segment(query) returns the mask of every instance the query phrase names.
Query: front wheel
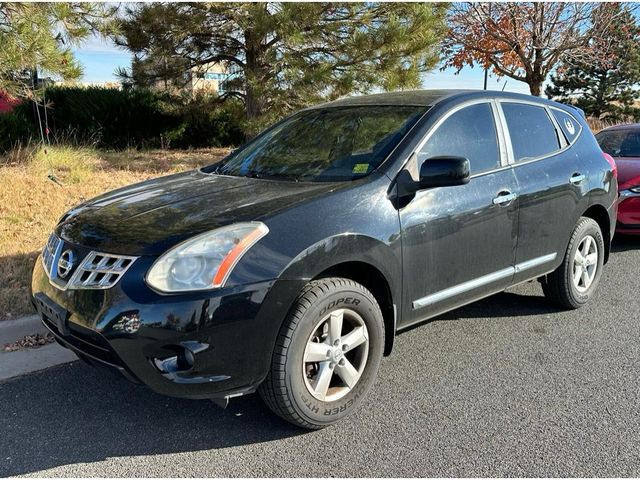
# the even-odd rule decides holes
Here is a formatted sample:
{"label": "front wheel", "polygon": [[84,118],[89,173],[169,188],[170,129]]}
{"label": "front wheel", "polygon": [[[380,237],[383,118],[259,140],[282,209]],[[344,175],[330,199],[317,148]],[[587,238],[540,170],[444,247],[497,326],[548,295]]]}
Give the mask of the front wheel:
{"label": "front wheel", "polygon": [[382,312],[374,296],[363,286],[351,280],[342,278],[325,278],[311,282],[305,287],[281,329],[272,358],[271,370],[258,391],[270,409],[289,422],[310,429],[318,429],[335,423],[354,411],[374,382],[384,350],[384,333]]}
{"label": "front wheel", "polygon": [[604,259],[605,247],[602,232],[597,222],[590,218],[581,217],[574,230],[565,254],[563,262],[556,270],[542,279],[542,285],[545,295],[555,303],[566,308],[575,309],[584,305],[592,298],[600,280]]}

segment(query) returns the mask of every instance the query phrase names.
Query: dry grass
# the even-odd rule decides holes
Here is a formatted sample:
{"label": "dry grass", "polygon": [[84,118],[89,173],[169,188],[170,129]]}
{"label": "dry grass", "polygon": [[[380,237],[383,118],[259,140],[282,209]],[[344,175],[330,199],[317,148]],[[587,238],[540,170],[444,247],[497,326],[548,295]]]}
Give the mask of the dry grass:
{"label": "dry grass", "polygon": [[617,125],[624,122],[615,122],[605,119],[601,119],[592,117],[588,117],[587,122],[590,128],[594,134],[605,128]]}
{"label": "dry grass", "polygon": [[[226,149],[183,151],[149,151],[101,152],[88,148],[54,147],[46,151],[38,148],[23,149],[0,158],[0,279],[0,320],[33,312],[29,300],[29,289],[31,273],[35,260],[56,222],[65,211],[82,201],[109,190],[153,177],[186,170],[211,163],[227,153]],[[58,183],[47,178],[52,172]]]}

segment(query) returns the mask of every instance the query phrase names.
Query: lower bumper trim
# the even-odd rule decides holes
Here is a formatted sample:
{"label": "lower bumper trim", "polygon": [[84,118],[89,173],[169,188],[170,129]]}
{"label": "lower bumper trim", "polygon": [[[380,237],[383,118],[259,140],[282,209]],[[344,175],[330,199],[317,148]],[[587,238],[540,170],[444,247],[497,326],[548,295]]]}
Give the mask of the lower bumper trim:
{"label": "lower bumper trim", "polygon": [[42,318],[42,323],[53,336],[58,343],[64,347],[74,352],[77,356],[91,364],[107,367],[111,369],[114,369],[122,374],[128,380],[134,383],[141,383],[123,367],[109,362],[99,358],[77,347],[68,341],[56,331]]}

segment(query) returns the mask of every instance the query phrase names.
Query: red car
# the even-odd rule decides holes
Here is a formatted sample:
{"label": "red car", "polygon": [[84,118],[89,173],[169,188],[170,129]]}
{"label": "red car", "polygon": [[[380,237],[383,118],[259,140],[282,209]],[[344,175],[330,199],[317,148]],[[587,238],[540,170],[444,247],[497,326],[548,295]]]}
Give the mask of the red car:
{"label": "red car", "polygon": [[13,110],[20,102],[19,100],[0,90],[0,114],[9,112]]}
{"label": "red car", "polygon": [[607,128],[597,133],[596,138],[602,150],[614,158],[618,171],[618,187],[620,196],[619,203],[616,232],[623,234],[640,234],[640,124],[627,124]]}

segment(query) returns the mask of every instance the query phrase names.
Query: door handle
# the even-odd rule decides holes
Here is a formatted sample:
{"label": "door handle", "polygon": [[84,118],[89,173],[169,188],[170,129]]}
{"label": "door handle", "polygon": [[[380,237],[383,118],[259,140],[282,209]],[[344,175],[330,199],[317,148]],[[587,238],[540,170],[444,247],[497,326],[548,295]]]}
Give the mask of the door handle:
{"label": "door handle", "polygon": [[579,184],[583,181],[584,181],[586,177],[584,174],[578,173],[574,173],[571,177],[569,182],[575,185]]}
{"label": "door handle", "polygon": [[498,196],[493,199],[493,204],[496,205],[504,205],[509,204],[514,201],[517,197],[517,195],[518,194],[507,191],[503,191],[498,194]]}

